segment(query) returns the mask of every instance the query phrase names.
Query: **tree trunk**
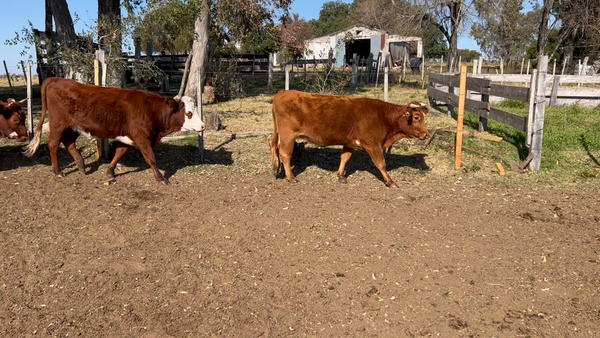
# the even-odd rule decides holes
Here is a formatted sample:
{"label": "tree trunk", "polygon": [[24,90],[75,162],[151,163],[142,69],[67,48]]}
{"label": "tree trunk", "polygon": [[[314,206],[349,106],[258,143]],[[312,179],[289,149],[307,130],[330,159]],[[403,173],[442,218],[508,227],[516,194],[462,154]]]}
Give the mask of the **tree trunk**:
{"label": "tree trunk", "polygon": [[53,32],[53,18],[51,5],[50,0],[46,0],[45,3],[45,31],[47,35],[47,36],[51,36],[52,30]]}
{"label": "tree trunk", "polygon": [[201,0],[201,4],[200,15],[196,18],[195,25],[195,30],[196,38],[193,43],[192,48],[192,60],[187,83],[184,93],[185,96],[189,96],[195,100],[201,99],[201,86],[204,82],[208,65],[208,52],[209,33],[211,13],[210,10],[210,0]]}
{"label": "tree trunk", "polygon": [[542,19],[540,24],[537,45],[538,55],[544,55],[546,52],[546,48],[548,40],[549,31],[548,28],[548,24],[550,13],[553,7],[554,0],[544,0],[544,4],[542,14]]}
{"label": "tree trunk", "polygon": [[122,51],[121,16],[121,11],[120,0],[98,0],[98,24],[99,48],[105,50],[108,57],[108,61],[107,85],[118,87],[125,87],[124,74],[125,68],[120,59]]}
{"label": "tree trunk", "polygon": [[61,42],[65,43],[68,48],[73,48],[76,43],[76,36],[73,22],[66,0],[47,0],[49,3],[49,7],[55,22],[57,35],[60,41]]}
{"label": "tree trunk", "polygon": [[463,0],[457,0],[455,1],[451,1],[448,6],[450,13],[451,25],[451,29],[449,43],[449,53],[447,61],[449,71],[451,72],[454,70],[450,69],[452,64],[457,65],[458,61],[458,49],[457,45],[458,35],[458,31],[462,18],[462,12]]}

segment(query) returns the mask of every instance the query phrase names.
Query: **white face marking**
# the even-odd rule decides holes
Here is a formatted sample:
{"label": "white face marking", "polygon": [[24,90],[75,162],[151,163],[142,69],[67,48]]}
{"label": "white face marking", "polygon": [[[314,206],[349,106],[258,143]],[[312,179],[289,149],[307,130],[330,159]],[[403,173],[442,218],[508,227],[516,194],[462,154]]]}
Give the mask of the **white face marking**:
{"label": "white face marking", "polygon": [[9,138],[17,138],[18,134],[15,132],[11,132],[13,133],[9,134]]}
{"label": "white face marking", "polygon": [[191,97],[185,96],[180,100],[185,104],[186,113],[192,113],[192,118],[188,118],[186,115],[181,131],[193,131],[200,132],[204,130],[205,126],[199,115],[196,110],[195,105]]}
{"label": "white face marking", "polygon": [[133,142],[129,137],[125,136],[119,136],[115,138],[115,140],[125,144],[133,146]]}
{"label": "white face marking", "polygon": [[83,130],[77,127],[72,127],[72,130],[79,133],[80,135],[88,138],[92,138],[92,135],[90,133],[86,132]]}
{"label": "white face marking", "polygon": [[360,141],[358,139],[357,141],[356,139],[355,144],[360,147],[361,145]]}
{"label": "white face marking", "polygon": [[412,108],[419,108],[422,106],[415,104],[411,103],[410,106]]}

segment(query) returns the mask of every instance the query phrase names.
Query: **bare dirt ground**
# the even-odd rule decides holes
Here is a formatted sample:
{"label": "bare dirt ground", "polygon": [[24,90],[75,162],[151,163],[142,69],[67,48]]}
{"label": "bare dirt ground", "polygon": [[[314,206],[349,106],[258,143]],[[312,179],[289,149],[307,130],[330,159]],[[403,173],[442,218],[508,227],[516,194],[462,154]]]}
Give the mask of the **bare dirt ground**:
{"label": "bare dirt ground", "polygon": [[334,172],[339,162],[339,150],[307,148],[294,164],[301,184],[292,185],[269,174],[267,137],[235,140],[219,147],[220,139],[207,141],[207,166],[196,163],[196,147],[182,143],[163,144],[157,149],[158,167],[166,171],[172,183],[169,187],[157,185],[138,152],[130,153],[123,161],[116,184],[105,185],[106,163],[93,162],[94,146],[80,145],[91,169],[87,177],[77,173],[66,150],[60,155],[67,177],[61,181],[52,178],[46,144],[35,159],[24,159],[17,148],[4,144],[0,149],[0,223],[0,336],[173,337],[189,336],[264,337],[299,336],[322,337],[600,337],[600,205],[597,198],[599,183],[591,181],[553,186],[509,175],[505,177],[437,173],[427,154],[396,152],[387,159],[393,179],[410,178],[399,190],[386,189],[368,157],[358,153],[350,162],[348,185],[338,184]]}

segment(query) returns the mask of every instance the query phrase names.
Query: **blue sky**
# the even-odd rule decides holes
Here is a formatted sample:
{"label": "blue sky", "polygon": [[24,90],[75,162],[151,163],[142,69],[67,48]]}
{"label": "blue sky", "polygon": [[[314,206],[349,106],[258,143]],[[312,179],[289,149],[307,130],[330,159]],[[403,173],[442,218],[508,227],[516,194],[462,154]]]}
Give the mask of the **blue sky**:
{"label": "blue sky", "polygon": [[[8,39],[15,38],[15,32],[20,32],[23,27],[27,27],[30,20],[36,29],[44,29],[45,19],[45,0],[19,0],[21,1],[10,2],[13,4],[2,6],[2,17],[0,33],[0,59],[5,60],[10,73],[22,74],[22,71],[17,66],[21,60],[27,60],[27,56],[21,56],[20,53],[24,49],[22,45],[18,46],[8,46],[3,43]],[[75,19],[74,13],[76,13],[80,19],[76,24],[76,33],[83,30],[97,18],[97,1],[93,0],[67,0],[72,15]],[[300,17],[307,19],[318,18],[319,12],[323,3],[329,0],[296,0],[292,6],[292,12],[300,14]],[[465,48],[479,50],[475,42],[471,40],[467,34],[459,39],[458,44],[460,49]],[[350,3],[352,0],[344,0],[342,1]],[[1,69],[3,74],[5,69]]]}

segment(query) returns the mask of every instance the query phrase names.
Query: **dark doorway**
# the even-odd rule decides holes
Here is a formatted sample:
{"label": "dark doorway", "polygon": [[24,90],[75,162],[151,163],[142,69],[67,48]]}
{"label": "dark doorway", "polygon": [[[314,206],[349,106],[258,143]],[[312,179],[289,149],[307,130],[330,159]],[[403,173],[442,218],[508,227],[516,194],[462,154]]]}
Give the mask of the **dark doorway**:
{"label": "dark doorway", "polygon": [[370,47],[370,39],[357,39],[359,40],[354,40],[346,44],[346,56],[345,60],[347,64],[351,64],[353,54],[357,54],[359,58],[366,58],[369,56],[371,48]]}

